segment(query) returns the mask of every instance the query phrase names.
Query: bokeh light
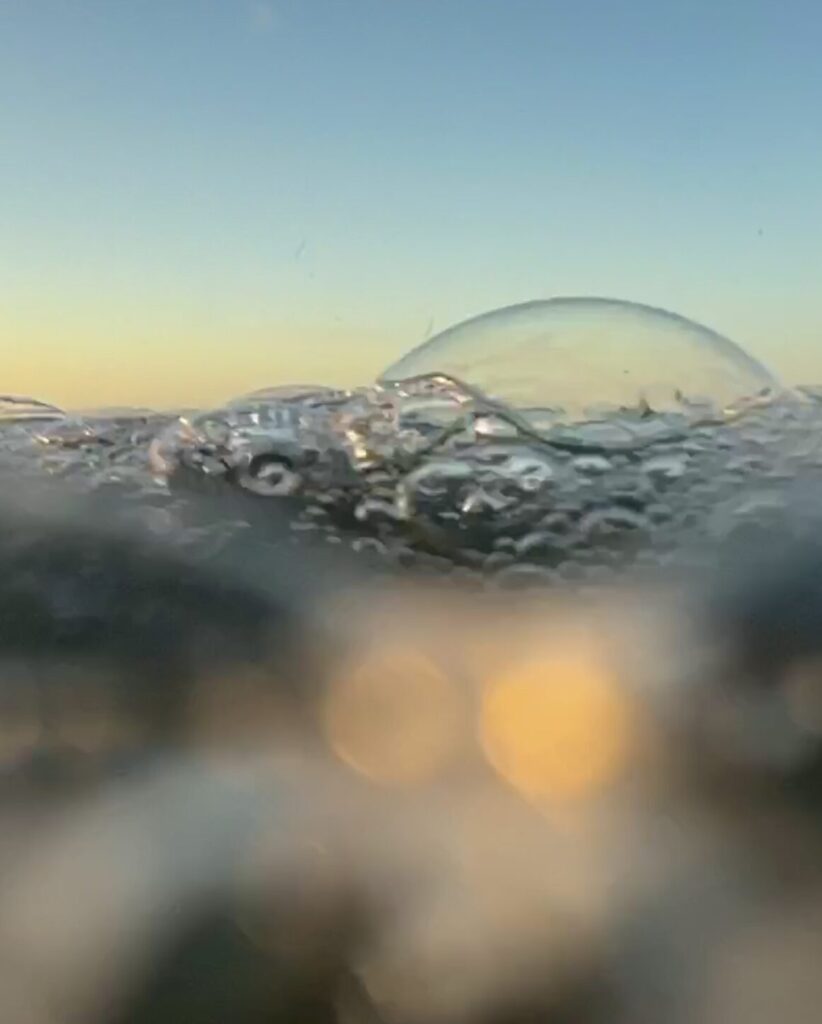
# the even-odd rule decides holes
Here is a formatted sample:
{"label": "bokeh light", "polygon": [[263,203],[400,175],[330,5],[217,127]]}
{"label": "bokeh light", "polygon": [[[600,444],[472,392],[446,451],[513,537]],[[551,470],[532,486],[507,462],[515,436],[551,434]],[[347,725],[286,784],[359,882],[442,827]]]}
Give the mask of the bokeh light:
{"label": "bokeh light", "polygon": [[454,757],[465,733],[466,709],[463,695],[440,667],[418,650],[389,648],[370,651],[331,683],[322,711],[325,733],[335,753],[348,765],[375,782],[390,785],[411,785],[421,783],[434,777]]}
{"label": "bokeh light", "polygon": [[513,665],[492,681],[484,697],[481,713],[481,742],[487,758],[498,774],[525,796],[550,802],[572,802],[592,796],[617,779],[625,766],[632,746],[634,726],[628,702],[607,670],[583,649],[569,649]]}

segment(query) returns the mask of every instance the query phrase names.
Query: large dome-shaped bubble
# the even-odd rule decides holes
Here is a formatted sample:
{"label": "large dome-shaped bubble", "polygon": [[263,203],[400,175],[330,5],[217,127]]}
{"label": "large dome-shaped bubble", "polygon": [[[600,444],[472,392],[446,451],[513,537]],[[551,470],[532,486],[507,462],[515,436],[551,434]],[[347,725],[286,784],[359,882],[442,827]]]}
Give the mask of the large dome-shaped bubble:
{"label": "large dome-shaped bubble", "polygon": [[382,382],[395,382],[426,374],[444,374],[480,390],[484,395],[519,410],[551,411],[572,422],[581,422],[608,410],[637,409],[679,413],[696,408],[719,416],[732,412],[751,398],[774,392],[779,387],[773,375],[732,341],[703,326],[663,310],[629,302],[598,298],[558,298],[501,308],[452,326],[411,351],[381,374]]}

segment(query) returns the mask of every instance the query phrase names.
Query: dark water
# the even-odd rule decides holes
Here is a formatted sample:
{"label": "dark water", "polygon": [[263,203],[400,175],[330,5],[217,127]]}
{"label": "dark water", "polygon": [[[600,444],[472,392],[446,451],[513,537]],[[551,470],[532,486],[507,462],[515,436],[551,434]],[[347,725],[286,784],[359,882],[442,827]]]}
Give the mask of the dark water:
{"label": "dark water", "polygon": [[355,1020],[455,1024],[494,1021],[772,1021],[776,1013],[817,1020],[822,906],[820,795],[822,568],[822,415],[811,390],[782,396],[728,418],[621,410],[582,424],[499,405],[437,375],[410,383],[356,390],[276,389],[184,417],[125,410],[75,417],[41,405],[6,401],[0,432],[0,835],[0,1003],[5,1019],[32,1022]]}

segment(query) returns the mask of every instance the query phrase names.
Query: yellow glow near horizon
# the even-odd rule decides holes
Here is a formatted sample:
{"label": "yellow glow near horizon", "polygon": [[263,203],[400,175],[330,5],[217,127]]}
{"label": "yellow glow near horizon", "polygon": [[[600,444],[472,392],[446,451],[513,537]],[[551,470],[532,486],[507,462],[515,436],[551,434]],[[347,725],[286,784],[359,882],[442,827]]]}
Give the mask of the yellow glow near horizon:
{"label": "yellow glow near horizon", "polygon": [[[94,309],[88,307],[90,299],[72,301],[64,294],[43,305],[32,293],[0,308],[0,349],[4,355],[0,392],[26,394],[72,409],[130,405],[158,408],[207,407],[244,392],[278,384],[309,383],[349,386],[369,383],[386,366],[422,340],[420,322],[409,309],[395,317],[381,304],[370,321],[365,307],[345,321],[317,309],[313,320],[302,320],[294,309],[284,310],[281,320],[259,310],[242,313],[225,309],[213,315],[190,300],[177,306],[168,299],[142,304],[134,297],[102,296]],[[787,385],[822,381],[822,365],[815,331],[784,326],[779,331],[764,324],[758,338],[749,324],[729,333],[779,374]]]}
{"label": "yellow glow near horizon", "polygon": [[102,317],[93,330],[70,323],[9,323],[0,318],[0,337],[8,340],[4,347],[1,392],[27,394],[70,409],[120,405],[146,406],[158,409],[215,404],[246,391],[284,383],[310,383],[349,386],[369,383],[399,349],[389,332],[335,323],[327,326],[307,325],[234,326],[230,324],[200,324],[114,323]]}

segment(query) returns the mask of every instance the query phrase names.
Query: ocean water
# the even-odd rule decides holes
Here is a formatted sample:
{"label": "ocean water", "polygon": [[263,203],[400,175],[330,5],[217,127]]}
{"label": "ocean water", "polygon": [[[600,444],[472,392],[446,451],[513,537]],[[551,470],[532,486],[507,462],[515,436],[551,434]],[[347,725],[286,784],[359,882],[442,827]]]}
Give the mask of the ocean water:
{"label": "ocean water", "polygon": [[[141,410],[98,411],[80,416],[17,399],[6,399],[0,411],[0,471],[6,481],[48,479],[78,493],[122,496],[130,502],[134,518],[156,533],[171,535],[185,528],[179,513],[202,496],[233,495],[236,529],[249,515],[257,521],[267,513],[286,524],[290,544],[343,549],[370,565],[448,574],[482,585],[517,587],[605,577],[632,567],[670,566],[715,558],[717,550],[790,512],[793,530],[815,512],[815,500],[799,495],[822,481],[822,409],[812,389],[787,391],[732,417],[687,422],[677,415],[636,410],[604,413],[584,422],[543,424],[448,377],[434,373],[403,384],[379,384],[352,390],[269,388],[229,402],[220,408],[178,416]],[[227,540],[233,523],[220,527]]]}
{"label": "ocean water", "polygon": [[359,388],[268,387],[203,410],[103,409],[74,413],[25,396],[0,396],[0,1018],[36,1024],[213,1024],[303,1020],[347,1024],[517,1024],[535,1021],[769,1023],[779,1011],[801,1021],[818,1019],[822,912],[822,661],[822,404],[818,388],[788,388],[725,338],[661,311],[597,300],[565,300],[500,311],[445,332]]}
{"label": "ocean water", "polygon": [[482,585],[517,587],[604,578],[630,567],[668,566],[712,558],[735,537],[748,536],[790,505],[793,530],[814,510],[815,500],[798,498],[798,487],[813,490],[822,467],[821,405],[814,387],[785,389],[770,371],[725,337],[679,316],[631,303],[586,298],[529,303],[484,314],[440,333],[385,370],[376,383],[349,390],[317,386],[277,386],[229,399],[221,407],[174,414],[121,408],[74,415],[33,399],[0,397],[0,469],[10,478],[42,475],[82,491],[125,494],[152,530],[172,534],[183,527],[174,514],[196,495],[233,495],[239,523],[271,514],[288,526],[289,544],[339,548],[381,567],[449,574]]}

